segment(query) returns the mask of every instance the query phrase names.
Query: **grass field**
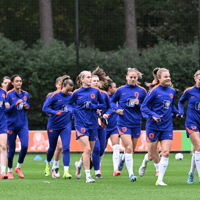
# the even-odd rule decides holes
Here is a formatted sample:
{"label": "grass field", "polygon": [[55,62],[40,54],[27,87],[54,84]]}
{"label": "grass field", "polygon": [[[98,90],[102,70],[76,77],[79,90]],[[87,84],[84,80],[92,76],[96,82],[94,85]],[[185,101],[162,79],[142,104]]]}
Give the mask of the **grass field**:
{"label": "grass field", "polygon": [[[72,179],[62,179],[63,171],[63,166],[61,161],[60,164],[60,171],[61,177],[58,179],[52,179],[52,177],[45,177],[44,174],[45,163],[44,162],[46,154],[40,154],[44,161],[34,161],[33,159],[36,154],[28,154],[22,167],[22,170],[25,176],[25,179],[20,179],[14,171],[15,180],[0,180],[0,200],[7,199],[33,199],[37,200],[50,199],[92,199],[101,199],[105,200],[110,199],[114,200],[123,199],[123,200],[130,199],[196,199],[200,199],[200,184],[198,181],[198,174],[195,172],[194,184],[188,186],[187,182],[188,174],[190,167],[191,154],[184,154],[184,159],[181,161],[175,161],[175,154],[170,154],[169,164],[163,181],[169,185],[165,187],[155,186],[156,179],[155,174],[155,169],[152,161],[149,163],[146,173],[144,177],[139,177],[138,170],[144,156],[144,154],[134,154],[134,173],[138,176],[138,180],[134,182],[129,181],[128,173],[126,167],[122,170],[122,175],[118,177],[113,177],[112,154],[105,154],[102,163],[102,180],[96,180],[96,183],[86,183],[84,170],[82,170],[82,177],[78,181],[75,176],[75,168],[74,163],[80,158],[81,154],[71,154],[71,159],[70,172],[73,176]],[[16,166],[18,155],[15,155],[14,166]],[[92,170],[92,176],[94,179],[94,171]],[[44,183],[47,181],[51,183]]]}

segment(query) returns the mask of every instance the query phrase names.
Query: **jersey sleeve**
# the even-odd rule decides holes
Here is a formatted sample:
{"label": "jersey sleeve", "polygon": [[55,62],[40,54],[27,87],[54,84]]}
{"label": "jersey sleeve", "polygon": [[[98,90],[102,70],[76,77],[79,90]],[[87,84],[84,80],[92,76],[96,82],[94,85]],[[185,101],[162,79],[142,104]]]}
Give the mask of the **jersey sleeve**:
{"label": "jersey sleeve", "polygon": [[118,89],[113,96],[113,97],[110,103],[112,110],[117,111],[119,109],[116,105],[116,101],[117,103],[120,99],[120,95],[121,93],[119,89]]}
{"label": "jersey sleeve", "polygon": [[183,114],[184,116],[184,103],[187,99],[188,101],[188,91],[184,91],[184,92],[179,100],[178,104],[178,108],[182,116]]}
{"label": "jersey sleeve", "polygon": [[5,113],[9,113],[13,111],[12,110],[16,107],[15,106],[14,102],[12,105],[12,98],[10,92],[8,95],[7,93],[6,103],[7,101],[10,105],[10,107],[9,108],[5,108]]}

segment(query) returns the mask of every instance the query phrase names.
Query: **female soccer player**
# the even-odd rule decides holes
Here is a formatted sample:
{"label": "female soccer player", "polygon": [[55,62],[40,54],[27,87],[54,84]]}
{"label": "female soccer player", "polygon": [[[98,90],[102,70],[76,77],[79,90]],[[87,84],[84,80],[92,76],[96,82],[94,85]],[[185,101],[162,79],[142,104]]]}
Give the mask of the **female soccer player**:
{"label": "female soccer player", "polygon": [[70,178],[72,177],[69,173],[70,152],[69,149],[71,134],[71,114],[72,108],[68,103],[68,102],[71,97],[71,92],[73,88],[73,82],[70,78],[69,76],[63,76],[61,82],[61,90],[59,90],[55,92],[48,98],[46,100],[43,106],[43,112],[50,114],[50,116],[48,122],[47,129],[49,141],[50,146],[47,152],[47,160],[45,172],[45,176],[49,176],[50,172],[50,163],[56,148],[57,142],[59,135],[60,135],[62,141],[63,149],[63,155],[64,173],[63,178]]}
{"label": "female soccer player", "polygon": [[8,86],[7,102],[9,103],[10,107],[6,109],[5,110],[6,115],[7,119],[8,131],[8,144],[9,148],[8,155],[8,179],[14,179],[12,171],[13,159],[15,152],[16,140],[17,134],[19,138],[21,143],[21,149],[17,165],[14,171],[17,173],[20,178],[24,178],[24,176],[21,170],[21,165],[23,162],[27,152],[29,135],[28,122],[26,112],[30,107],[29,104],[29,97],[28,92],[24,91],[21,89],[22,85],[22,79],[21,75],[17,74],[16,74],[11,77],[11,81]]}
{"label": "female soccer player", "polygon": [[[140,137],[141,131],[141,114],[140,107],[146,95],[146,90],[140,86],[138,84],[138,77],[142,78],[142,75],[137,69],[133,68],[128,68],[127,75],[126,77],[127,83],[126,85],[119,88],[115,93],[112,99],[111,104],[111,105],[116,111],[119,115],[118,124],[118,130],[123,143],[125,148],[125,160],[126,164],[129,174],[130,181],[133,182],[137,180],[137,178],[133,173],[133,159],[132,155],[134,151],[139,137]],[[119,102],[119,107],[116,107],[116,102]]]}
{"label": "female soccer player", "polygon": [[[92,153],[94,146],[96,140],[98,135],[97,130],[98,123],[97,120],[97,115],[96,113],[97,109],[102,109],[106,108],[106,106],[99,90],[99,89],[94,88],[90,87],[91,85],[91,72],[87,71],[82,71],[77,78],[77,84],[80,88],[74,91],[71,97],[70,104],[76,103],[75,104],[76,109],[75,112],[75,124],[77,139],[79,139],[84,151],[82,157],[86,175],[86,183],[91,183],[96,181],[91,177],[90,172],[90,156]],[[76,166],[77,170],[76,175],[77,178],[80,178],[81,175],[80,172],[81,167],[80,166]]]}
{"label": "female soccer player", "polygon": [[8,77],[4,77],[3,80],[2,84],[2,88],[0,88],[0,152],[1,170],[1,179],[7,179],[8,177],[6,173],[6,168],[7,150],[7,122],[5,112],[6,107],[8,110],[9,106],[9,105],[6,101],[7,91],[6,93],[7,86],[10,81],[10,78]]}
{"label": "female soccer player", "polygon": [[[120,154],[119,147],[120,149],[119,140],[119,133],[117,128],[118,114],[115,112],[111,112],[111,113],[108,117],[108,124],[106,127],[106,145],[107,147],[108,139],[109,137],[112,143],[113,153],[113,165],[114,169],[113,176],[120,176],[122,172],[118,171],[119,156]],[[108,76],[107,78],[107,82],[108,82],[106,86],[106,91],[108,92],[110,101],[112,100],[113,96],[116,91],[116,85]]]}
{"label": "female soccer player", "polygon": [[185,124],[187,137],[190,138],[191,141],[194,147],[193,148],[193,154],[191,162],[191,168],[189,173],[188,184],[192,184],[194,181],[194,174],[196,167],[199,177],[199,181],[200,179],[200,139],[199,135],[200,129],[200,70],[198,70],[194,75],[194,79],[196,83],[195,86],[187,88],[184,92],[180,99],[178,104],[179,110],[181,113],[181,115],[184,115],[184,102],[188,100],[188,106],[187,111]]}
{"label": "female soccer player", "polygon": [[175,90],[171,88],[171,81],[170,74],[168,70],[164,68],[160,68],[157,72],[158,79],[160,83],[154,87],[147,95],[141,107],[141,111],[148,116],[147,121],[146,127],[146,131],[148,151],[148,157],[143,160],[143,163],[139,170],[140,177],[144,175],[147,165],[149,161],[154,159],[155,156],[158,156],[157,150],[158,140],[161,141],[162,155],[159,166],[159,175],[157,180],[156,185],[164,186],[168,185],[163,182],[163,178],[168,165],[169,155],[172,144],[173,134],[173,127],[172,114],[176,114],[178,118],[180,114],[175,107],[174,102],[175,94]]}

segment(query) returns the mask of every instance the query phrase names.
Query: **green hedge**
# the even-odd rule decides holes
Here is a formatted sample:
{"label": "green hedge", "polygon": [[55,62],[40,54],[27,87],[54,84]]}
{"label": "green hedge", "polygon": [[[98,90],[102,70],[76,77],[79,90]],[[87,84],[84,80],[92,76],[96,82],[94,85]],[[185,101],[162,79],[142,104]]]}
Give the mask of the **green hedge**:
{"label": "green hedge", "polygon": [[[10,76],[16,73],[23,75],[23,89],[29,91],[31,108],[28,113],[29,123],[29,128],[32,130],[46,129],[47,117],[41,110],[45,98],[48,93],[55,90],[55,78],[67,74],[69,74],[74,81],[79,72],[82,70],[93,70],[98,66],[104,69],[109,76],[116,82],[117,87],[126,83],[125,75],[128,67],[135,67],[144,74],[143,78],[140,80],[141,85],[145,87],[145,82],[152,82],[152,70],[156,67],[164,67],[170,70],[173,84],[178,90],[176,97],[176,104],[185,88],[189,87],[195,84],[193,77],[194,73],[199,69],[198,42],[196,40],[193,44],[185,46],[160,40],[158,45],[143,51],[140,55],[136,52],[133,52],[123,47],[119,48],[119,50],[114,52],[101,52],[97,49],[87,48],[83,46],[80,47],[80,51],[79,68],[76,67],[76,49],[74,44],[67,47],[63,42],[55,40],[46,46],[40,41],[39,41],[29,49],[23,41],[13,42],[6,38],[0,33],[0,80],[6,75]],[[184,119],[174,120],[174,129],[184,129]],[[145,123],[143,123],[143,130],[145,127]]]}

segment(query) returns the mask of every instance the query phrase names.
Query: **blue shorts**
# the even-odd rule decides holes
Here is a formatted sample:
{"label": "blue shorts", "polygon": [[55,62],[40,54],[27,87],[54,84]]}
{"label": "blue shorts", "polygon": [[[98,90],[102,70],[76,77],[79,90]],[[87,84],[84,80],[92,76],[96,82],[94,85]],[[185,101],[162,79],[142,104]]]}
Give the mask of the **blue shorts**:
{"label": "blue shorts", "polygon": [[117,127],[117,125],[113,130],[109,131],[106,130],[106,139],[107,139],[112,135],[116,134],[119,135],[119,133]]}
{"label": "blue shorts", "polygon": [[200,127],[198,125],[194,124],[190,124],[186,126],[186,134],[188,139],[190,135],[190,134],[194,132],[200,132]]}
{"label": "blue shorts", "polygon": [[167,140],[169,139],[170,140],[174,139],[173,138],[173,130],[162,131],[150,129],[151,128],[146,128],[146,138],[147,142],[155,142],[158,138],[158,141]]}
{"label": "blue shorts", "polygon": [[125,134],[129,134],[130,135],[134,138],[139,138],[141,133],[141,127],[131,128],[124,127],[120,126],[118,126],[118,131],[120,136]]}
{"label": "blue shorts", "polygon": [[80,139],[78,138],[84,136],[89,136],[89,141],[96,141],[98,137],[98,133],[97,128],[95,129],[89,129],[84,127],[80,127],[77,126],[75,127],[76,131],[76,140]]}

